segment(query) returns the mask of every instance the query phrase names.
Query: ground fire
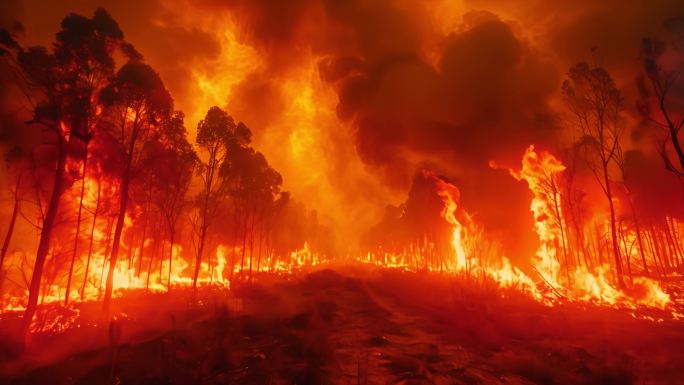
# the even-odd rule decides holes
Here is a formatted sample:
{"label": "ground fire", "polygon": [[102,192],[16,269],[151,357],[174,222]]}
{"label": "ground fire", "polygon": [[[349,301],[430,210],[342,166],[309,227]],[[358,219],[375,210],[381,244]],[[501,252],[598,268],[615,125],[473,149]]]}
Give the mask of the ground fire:
{"label": "ground fire", "polygon": [[684,154],[680,132],[684,124],[684,15],[678,2],[665,0],[646,5],[612,1],[512,5],[501,2],[309,0],[287,2],[263,1],[51,2],[11,0],[0,3],[0,369],[2,384],[433,384],[684,384]]}

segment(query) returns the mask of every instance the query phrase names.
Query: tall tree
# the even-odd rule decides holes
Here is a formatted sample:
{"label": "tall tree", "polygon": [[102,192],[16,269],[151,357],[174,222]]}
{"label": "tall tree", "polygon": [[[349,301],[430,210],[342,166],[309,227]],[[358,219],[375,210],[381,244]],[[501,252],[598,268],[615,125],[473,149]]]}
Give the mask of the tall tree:
{"label": "tall tree", "polygon": [[611,240],[617,275],[617,281],[620,288],[624,286],[615,210],[612,187],[611,172],[618,155],[620,138],[623,132],[621,113],[623,109],[623,99],[612,78],[606,70],[598,66],[591,66],[585,63],[579,63],[570,69],[567,80],[563,82],[562,91],[565,102],[569,110],[574,116],[582,135],[581,141],[587,150],[587,157],[588,165],[591,169],[606,198],[609,207]]}
{"label": "tall tree", "polygon": [[233,118],[220,108],[216,106],[209,109],[204,119],[198,123],[196,142],[199,149],[200,162],[198,164],[197,170],[201,180],[202,188],[196,200],[196,228],[197,238],[195,254],[196,258],[193,279],[193,288],[196,289],[203,256],[206,244],[207,232],[222,201],[226,195],[226,181],[227,175],[220,173],[220,169],[230,153],[235,151],[239,148],[247,145],[251,140],[251,132],[242,124],[236,125]]}
{"label": "tall tree", "polygon": [[2,287],[4,276],[4,261],[7,254],[14,230],[17,218],[21,210],[21,204],[23,189],[23,185],[22,181],[27,173],[28,169],[25,153],[18,147],[16,146],[9,150],[5,158],[8,165],[7,169],[10,176],[15,180],[9,187],[13,190],[12,195],[13,199],[12,210],[7,229],[0,251],[0,295],[2,292]]}
{"label": "tall tree", "polygon": [[[680,132],[684,124],[684,97],[681,91],[684,86],[684,52],[682,48],[684,41],[684,15],[667,20],[664,24],[665,29],[671,34],[671,43],[667,44],[665,40],[654,38],[644,38],[642,42],[642,60],[644,72],[639,81],[641,96],[639,107],[644,115],[650,122],[663,129],[666,134],[660,149],[660,153],[667,169],[675,173],[680,177],[684,177],[684,151],[680,136]],[[670,159],[673,151],[675,155],[675,160]]]}
{"label": "tall tree", "polygon": [[162,130],[155,155],[151,156],[150,170],[153,187],[150,191],[154,191],[154,199],[167,227],[169,242],[168,290],[171,291],[171,277],[174,254],[174,246],[177,230],[177,225],[183,211],[187,205],[186,195],[191,183],[193,172],[197,161],[197,157],[193,148],[187,139],[187,131],[184,125],[184,113],[177,111],[163,123],[164,129]]}
{"label": "tall tree", "polygon": [[55,47],[55,55],[59,58],[61,65],[71,71],[67,74],[72,85],[68,92],[72,132],[82,143],[80,154],[82,161],[81,181],[74,242],[65,292],[65,305],[69,303],[73,270],[78,253],[78,243],[80,234],[88,161],[88,148],[93,136],[99,114],[99,93],[106,84],[109,77],[114,73],[115,67],[114,54],[118,51],[129,57],[139,58],[138,54],[131,45],[125,42],[122,31],[106,10],[98,7],[92,18],[71,14],[62,21],[62,29],[57,35],[57,43]]}
{"label": "tall tree", "polygon": [[163,122],[172,111],[173,101],[158,74],[149,65],[133,60],[122,66],[101,94],[102,101],[108,108],[109,119],[107,127],[119,150],[122,166],[119,179],[119,206],[108,270],[103,304],[106,314],[109,309],[113,287],[113,278],[116,267],[125,217],[128,206],[130,183],[138,174],[141,161],[161,128]]}
{"label": "tall tree", "polygon": [[105,10],[98,8],[91,19],[71,13],[63,20],[51,52],[43,47],[23,48],[11,40],[6,32],[0,33],[3,47],[0,53],[6,58],[13,54],[17,77],[24,86],[25,93],[33,111],[33,117],[29,122],[42,127],[41,144],[54,146],[52,159],[53,181],[42,222],[40,238],[29,289],[29,296],[22,326],[25,334],[36,310],[44,267],[62,196],[69,184],[65,169],[68,157],[72,155],[74,149],[88,142],[90,122],[96,110],[94,94],[115,66],[111,55],[116,47],[122,47],[125,55],[137,55],[131,45],[123,43],[123,35],[117,24]]}

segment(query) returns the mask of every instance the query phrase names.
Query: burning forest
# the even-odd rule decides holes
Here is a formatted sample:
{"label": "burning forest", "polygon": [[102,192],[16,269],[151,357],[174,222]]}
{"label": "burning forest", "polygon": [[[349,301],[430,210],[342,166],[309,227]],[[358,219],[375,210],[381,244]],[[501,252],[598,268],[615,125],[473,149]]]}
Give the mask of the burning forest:
{"label": "burning forest", "polygon": [[187,0],[50,2],[11,0],[0,2],[0,293],[0,382],[11,384],[425,384],[684,384],[684,152],[680,132],[684,124],[684,18],[679,2],[546,2],[350,0],[244,1]]}

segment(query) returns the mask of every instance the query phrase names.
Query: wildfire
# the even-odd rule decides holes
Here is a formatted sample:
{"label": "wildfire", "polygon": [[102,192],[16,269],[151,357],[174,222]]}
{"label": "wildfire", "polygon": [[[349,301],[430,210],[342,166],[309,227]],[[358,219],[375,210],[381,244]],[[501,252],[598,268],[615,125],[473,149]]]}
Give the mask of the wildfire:
{"label": "wildfire", "polygon": [[457,187],[431,172],[423,170],[423,176],[434,183],[437,193],[443,204],[441,216],[451,226],[450,253],[445,263],[436,263],[427,256],[437,252],[437,245],[427,242],[421,245],[412,244],[400,252],[369,253],[360,260],[386,267],[408,270],[427,270],[469,277],[480,277],[491,281],[500,287],[518,289],[549,305],[565,300],[591,302],[604,305],[631,308],[642,306],[665,309],[671,304],[670,296],[664,292],[657,281],[643,276],[635,276],[629,288],[622,290],[612,283],[612,268],[606,263],[601,263],[592,268],[572,261],[569,254],[569,243],[564,207],[563,173],[566,168],[559,159],[547,152],[538,152],[531,145],[525,152],[522,159],[522,167],[518,170],[509,169],[510,174],[518,180],[526,182],[532,194],[530,207],[534,220],[534,229],[538,237],[539,246],[529,265],[529,269],[537,273],[537,279],[531,278],[498,251],[496,256],[485,258],[476,252],[476,248],[487,241],[483,232],[463,209],[459,207],[460,192]]}
{"label": "wildfire", "polygon": [[[640,294],[631,297],[614,286],[609,279],[611,268],[608,264],[600,264],[591,271],[586,265],[576,263],[572,271],[568,253],[566,229],[567,223],[563,210],[562,175],[565,167],[560,161],[548,152],[538,153],[532,145],[524,153],[521,170],[508,170],[516,179],[525,181],[533,195],[530,209],[534,216],[535,228],[540,244],[532,264],[547,283],[564,294],[583,301],[593,301],[612,305],[620,302],[629,306],[644,305],[664,309],[670,301],[669,297],[659,286],[657,282],[646,277],[637,277],[634,281],[634,285],[644,287]],[[561,264],[565,264],[565,273],[561,271]]]}

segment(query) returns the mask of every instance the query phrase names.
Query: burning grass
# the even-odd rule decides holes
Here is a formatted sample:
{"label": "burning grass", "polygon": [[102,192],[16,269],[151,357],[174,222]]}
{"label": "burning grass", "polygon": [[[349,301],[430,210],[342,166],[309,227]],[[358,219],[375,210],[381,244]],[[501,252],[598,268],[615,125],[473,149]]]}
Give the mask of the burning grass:
{"label": "burning grass", "polygon": [[90,315],[99,314],[99,307],[79,304],[78,327],[35,335],[31,350],[18,361],[4,362],[1,375],[11,384],[72,383],[106,384],[113,379],[125,383],[289,383],[373,383],[402,382],[458,383],[587,384],[675,383],[684,379],[684,372],[679,364],[684,356],[684,327],[661,310],[637,309],[643,316],[663,318],[658,322],[634,318],[630,312],[582,302],[568,302],[549,307],[516,290],[503,290],[490,282],[429,273],[419,273],[355,264],[320,270],[290,278],[259,274],[252,282],[233,286],[233,290],[203,290],[194,298],[189,290],[180,290],[173,295],[132,293],[114,302],[118,314],[127,314],[108,327],[88,322]]}

